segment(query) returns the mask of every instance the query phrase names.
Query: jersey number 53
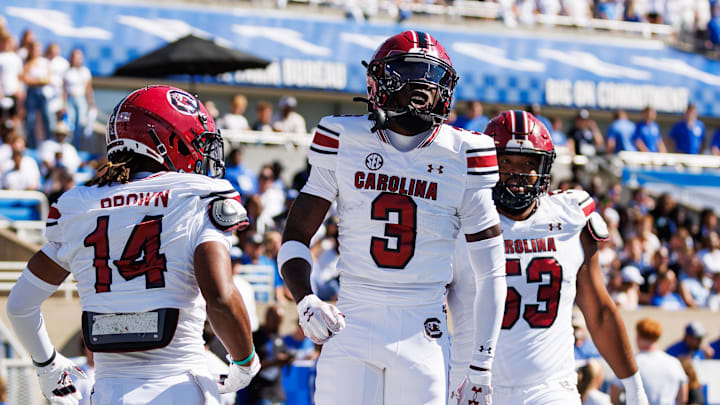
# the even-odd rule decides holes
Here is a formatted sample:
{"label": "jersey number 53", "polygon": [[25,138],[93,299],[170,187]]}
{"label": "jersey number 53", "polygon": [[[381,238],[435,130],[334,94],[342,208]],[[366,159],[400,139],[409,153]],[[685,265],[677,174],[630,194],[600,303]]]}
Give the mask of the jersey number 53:
{"label": "jersey number 53", "polygon": [[[549,283],[539,285],[536,298],[538,303],[545,302],[545,310],[540,310],[540,304],[526,304],[522,316],[531,328],[549,328],[554,322],[557,316],[562,282],[562,268],[554,257],[536,257],[529,262],[526,271],[526,283],[541,283],[543,274],[549,274]],[[523,309],[521,296],[515,287],[508,286],[502,329],[511,329],[518,320]],[[506,259],[506,277],[522,276],[520,261],[519,259]]]}

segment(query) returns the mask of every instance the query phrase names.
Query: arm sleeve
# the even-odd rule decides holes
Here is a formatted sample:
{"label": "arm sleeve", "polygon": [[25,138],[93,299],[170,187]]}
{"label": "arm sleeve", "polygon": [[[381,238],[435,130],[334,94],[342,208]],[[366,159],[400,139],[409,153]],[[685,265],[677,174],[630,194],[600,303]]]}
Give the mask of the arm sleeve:
{"label": "arm sleeve", "polygon": [[324,199],[331,202],[335,200],[338,194],[338,187],[334,171],[326,168],[312,166],[308,181],[301,191],[304,193],[313,195]]}
{"label": "arm sleeve", "polygon": [[470,263],[474,274],[476,291],[474,299],[474,327],[475,331],[473,349],[470,365],[470,369],[479,368],[490,370],[500,331],[503,317],[507,288],[505,277],[505,258],[503,248],[504,244],[502,236],[467,243]]}
{"label": "arm sleeve", "polygon": [[[474,316],[473,309],[475,294],[475,282],[473,272],[470,264],[465,241],[459,238],[453,257],[453,279],[448,288],[447,301],[452,319],[453,331],[451,338],[451,344],[450,381],[455,382],[459,381],[466,375],[472,353],[474,334]],[[450,389],[457,388],[450,385]]]}
{"label": "arm sleeve", "polygon": [[59,286],[48,283],[35,276],[27,267],[18,279],[17,283],[13,286],[7,301],[6,311],[13,328],[21,343],[30,354],[33,360],[37,362],[44,362],[52,356],[54,349],[47,332],[41,310],[41,304],[56,291]]}

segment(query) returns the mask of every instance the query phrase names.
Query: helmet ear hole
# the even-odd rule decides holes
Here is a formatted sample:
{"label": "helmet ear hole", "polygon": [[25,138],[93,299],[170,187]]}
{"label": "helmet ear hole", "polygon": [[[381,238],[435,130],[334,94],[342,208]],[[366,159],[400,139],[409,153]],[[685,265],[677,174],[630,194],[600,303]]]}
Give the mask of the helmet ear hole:
{"label": "helmet ear hole", "polygon": [[[188,156],[190,155],[190,151],[183,141],[178,141],[178,151],[184,156]],[[175,136],[174,132],[173,135],[174,136]]]}

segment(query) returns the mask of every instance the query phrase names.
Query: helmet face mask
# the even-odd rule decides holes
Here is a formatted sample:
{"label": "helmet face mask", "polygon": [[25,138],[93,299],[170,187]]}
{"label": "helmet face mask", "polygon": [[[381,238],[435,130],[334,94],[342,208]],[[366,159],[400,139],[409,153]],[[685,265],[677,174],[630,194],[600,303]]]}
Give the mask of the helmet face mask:
{"label": "helmet face mask", "polygon": [[112,159],[121,152],[127,152],[147,157],[155,161],[167,170],[201,174],[221,178],[224,174],[224,148],[221,135],[214,122],[201,102],[188,93],[180,89],[168,86],[149,86],[135,91],[123,99],[114,109],[108,121],[106,136],[108,161]]}
{"label": "helmet face mask", "polygon": [[[382,109],[389,118],[403,123],[402,127],[411,130],[421,128],[427,129],[445,121],[450,112],[454,90],[458,77],[443,46],[428,34],[414,31],[407,31],[389,38],[380,46],[367,66],[367,90],[370,111]],[[414,126],[419,128],[406,128]]]}
{"label": "helmet face mask", "polygon": [[493,189],[493,197],[495,201],[504,211],[512,213],[521,213],[527,209],[542,195],[547,192],[550,184],[550,173],[555,156],[554,147],[549,133],[542,123],[531,114],[523,111],[506,111],[491,120],[484,133],[494,137],[498,156],[500,180]]}

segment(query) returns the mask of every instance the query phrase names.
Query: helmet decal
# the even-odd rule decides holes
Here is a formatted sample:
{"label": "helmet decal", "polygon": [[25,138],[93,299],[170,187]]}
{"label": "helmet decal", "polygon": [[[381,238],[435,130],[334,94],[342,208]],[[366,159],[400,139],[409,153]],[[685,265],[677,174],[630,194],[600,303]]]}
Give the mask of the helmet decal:
{"label": "helmet decal", "polygon": [[194,97],[189,94],[182,91],[173,89],[167,92],[167,97],[168,101],[173,108],[179,112],[183,114],[190,115],[194,115],[198,114],[198,102],[195,97]]}

